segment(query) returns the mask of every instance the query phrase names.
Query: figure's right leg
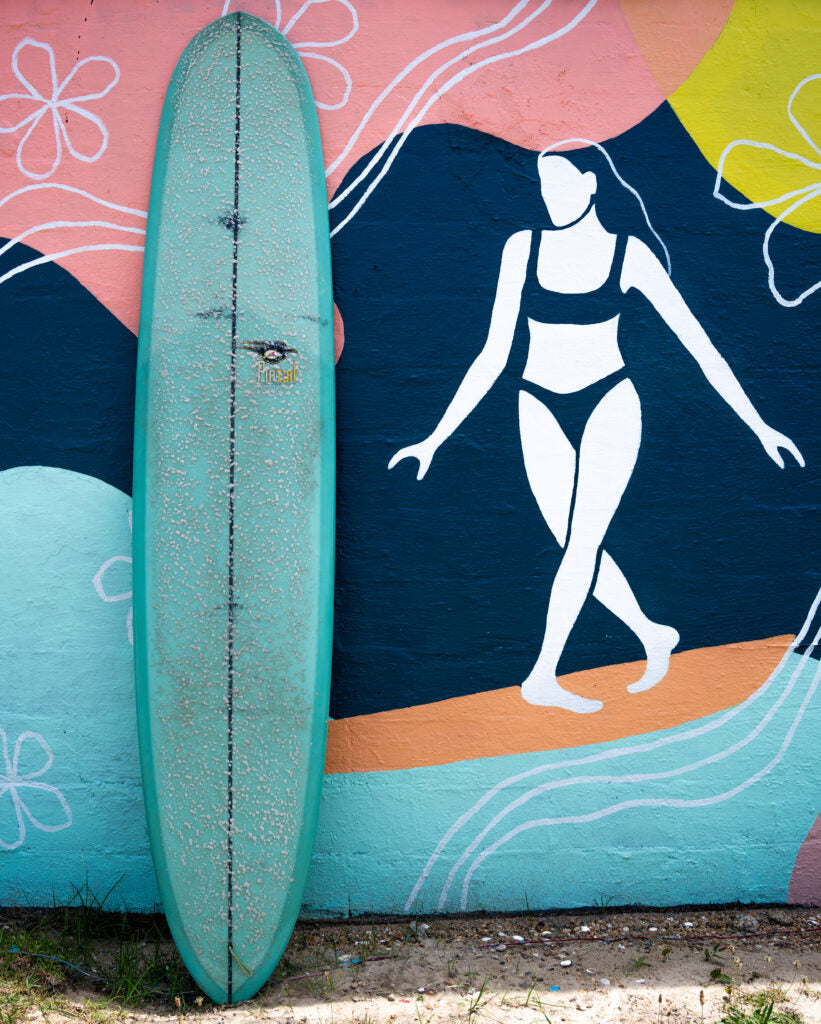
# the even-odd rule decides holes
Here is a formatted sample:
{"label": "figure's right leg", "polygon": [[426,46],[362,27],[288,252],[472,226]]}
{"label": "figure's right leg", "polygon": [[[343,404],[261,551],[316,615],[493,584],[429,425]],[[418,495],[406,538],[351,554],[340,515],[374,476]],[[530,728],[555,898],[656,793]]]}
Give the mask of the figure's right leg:
{"label": "figure's right leg", "polygon": [[[527,392],[521,391],[519,401],[519,418],[524,464],[529,483],[546,523],[561,547],[565,548],[574,487],[577,455],[555,418],[545,405]],[[540,685],[538,697],[529,695],[529,690],[522,689],[525,699],[543,706],[559,707],[579,713],[598,711],[602,703],[584,698],[566,690],[553,678],[548,686]]]}
{"label": "figure's right leg", "polygon": [[[565,547],[576,472],[576,452],[552,414],[545,405],[527,392],[520,392],[519,417],[525,469],[531,489],[548,527],[561,548]],[[626,578],[617,564],[607,551],[603,549],[592,595],[635,633],[645,649],[647,664],[645,672],[639,680],[628,687],[629,692],[639,692],[650,688],[666,674],[671,653],[680,640],[676,629],[653,621],[644,614]]]}

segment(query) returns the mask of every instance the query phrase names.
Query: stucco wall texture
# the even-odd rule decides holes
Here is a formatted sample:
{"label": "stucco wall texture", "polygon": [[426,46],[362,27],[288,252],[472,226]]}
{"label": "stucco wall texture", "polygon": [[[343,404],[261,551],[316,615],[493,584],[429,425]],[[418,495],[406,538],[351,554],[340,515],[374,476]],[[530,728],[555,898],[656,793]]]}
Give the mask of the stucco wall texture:
{"label": "stucco wall texture", "polygon": [[[573,906],[767,901],[821,904],[819,485],[819,313],[821,305],[821,16],[814,0],[467,0],[402,4],[395,0],[250,0],[240,8],[275,24],[301,55],[317,101],[327,181],[334,278],[338,465],[334,664],[322,809],[303,913],[310,916]],[[143,246],[155,143],[165,89],[184,46],[207,23],[238,8],[236,2],[5,2],[0,37],[0,312],[3,328],[0,421],[0,905],[44,905],[93,895],[107,906],[149,910],[159,901],[146,833],[136,736],[131,599],[131,491],[135,367]]]}

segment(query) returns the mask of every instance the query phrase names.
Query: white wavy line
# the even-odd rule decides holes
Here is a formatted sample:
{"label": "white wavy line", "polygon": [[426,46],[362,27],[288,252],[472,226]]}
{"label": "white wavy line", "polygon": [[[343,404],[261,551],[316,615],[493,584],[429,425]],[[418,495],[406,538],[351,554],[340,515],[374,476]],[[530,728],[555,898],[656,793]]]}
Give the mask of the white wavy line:
{"label": "white wavy line", "polygon": [[54,756],[50,748],[42,736],[29,730],[22,732],[15,743],[13,758],[9,758],[6,732],[0,728],[0,735],[2,735],[3,758],[5,766],[5,778],[8,783],[11,777],[18,778],[20,754],[24,744],[27,739],[35,740],[40,746],[46,757],[46,761],[40,769],[26,774],[23,778],[27,780],[37,778],[47,772],[53,764]]}
{"label": "white wavy line", "polygon": [[[421,87],[417,91],[403,113],[379,148],[355,179],[349,183],[343,191],[334,197],[328,208],[332,209],[347,198],[356,187],[361,184],[379,162],[387,149],[401,131],[406,120],[429,87],[443,72],[462,61],[476,51],[501,42],[520,32],[551,5],[552,0],[544,0],[541,4],[522,21],[505,32],[467,48],[451,58],[429,75]],[[422,111],[422,116],[441,93],[435,92]],[[464,70],[469,73],[484,65],[481,63]],[[407,129],[408,136],[418,122],[418,117]],[[442,87],[446,92],[451,79]]]}
{"label": "white wavy line", "polygon": [[17,44],[12,54],[11,66],[16,78],[28,89],[31,97],[36,100],[46,104],[50,101],[38,91],[33,84],[28,81],[19,68],[19,52],[27,45],[46,51],[48,55],[51,79],[52,99],[57,91],[57,74],[53,48],[48,44],[39,42],[31,37],[26,37]]}
{"label": "white wavy line", "polygon": [[540,158],[546,154],[556,151],[560,147],[572,143],[583,143],[596,149],[603,154],[609,165],[612,172],[619,182],[637,199],[643,214],[647,226],[662,248],[665,254],[668,274],[672,272],[671,256],[663,240],[653,227],[643,200],[639,192],[622,177],[605,147],[599,143],[591,140],[576,137],[562,140],[546,147],[539,154]]}
{"label": "white wavy line", "polygon": [[44,255],[34,260],[29,261],[16,267],[0,276],[0,285],[20,273],[30,268],[60,259],[64,257],[84,252],[110,250],[144,252],[144,246],[134,246],[116,243],[83,246],[66,250],[56,253]]}
{"label": "white wavy line", "polygon": [[821,74],[813,74],[800,81],[793,91],[788,101],[787,109],[789,118],[796,129],[810,146],[814,150],[821,155],[821,150],[812,139],[808,133],[793,114],[792,107],[794,101],[798,94],[808,82],[821,79]]}
{"label": "white wavy line", "polygon": [[527,6],[529,0],[520,0],[503,19],[485,28],[455,36],[428,49],[408,64],[383,90],[367,110],[360,123],[339,155],[326,169],[326,176],[331,175],[350,152],[364,128],[383,101],[404,78],[432,55],[454,44],[483,36],[505,26],[523,7]]}
{"label": "white wavy line", "polygon": [[635,807],[666,807],[683,809],[715,805],[732,798],[755,784],[772,771],[783,758],[791,743],[798,726],[821,680],[821,662],[819,662],[810,687],[777,753],[769,763],[748,779],[729,790],[711,797],[689,800],[669,798],[649,798],[625,801],[586,815],[567,816],[562,818],[533,820],[519,825],[482,852],[473,863],[466,876],[462,891],[462,910],[466,908],[470,883],[475,872],[484,860],[521,832],[534,828],[560,824],[585,823]]}
{"label": "white wavy line", "polygon": [[12,782],[10,787],[13,791],[20,788],[27,788],[52,793],[58,800],[66,815],[66,821],[58,825],[46,825],[37,819],[23,801],[17,797],[24,812],[32,824],[38,829],[48,833],[52,833],[60,831],[71,826],[72,822],[72,814],[69,804],[61,792],[53,785],[40,782]]}
{"label": "white wavy line", "polygon": [[[43,116],[43,112],[42,108],[35,110],[15,124],[11,125],[0,125],[0,134],[10,134],[15,132],[32,120]],[[15,99],[21,99],[29,101],[34,98],[29,94],[11,93],[0,96],[0,100]]]}
{"label": "white wavy line", "polygon": [[[0,773],[0,799],[9,791],[18,824],[18,840],[10,844],[0,839],[0,848],[9,851],[15,850],[25,841],[26,829],[23,813],[35,827],[49,833],[60,831],[72,825],[71,810],[65,798],[57,788],[49,784],[31,781],[48,772],[53,763],[54,757],[50,748],[42,736],[30,731],[26,731],[20,734],[15,745],[13,758],[9,759],[7,736],[4,730],[0,727],[0,744],[2,748],[5,771]],[[58,825],[45,825],[35,817],[20,796],[18,790],[27,788],[52,793],[57,799],[66,815],[66,821]],[[27,773],[22,776],[18,775],[20,752],[26,739],[33,739],[39,744],[46,757],[44,765],[36,771]]]}
{"label": "white wavy line", "polygon": [[137,234],[145,235],[145,229],[141,228],[124,226],[109,222],[101,221],[51,221],[29,228],[17,235],[0,248],[0,257],[13,246],[32,234],[45,230],[73,227],[99,227]]}
{"label": "white wavy line", "polygon": [[713,191],[713,196],[731,208],[739,210],[759,209],[774,205],[803,194],[817,187],[818,182],[766,200],[741,203],[732,200],[721,192],[721,185],[725,177],[724,172],[725,163],[730,153],[737,147],[744,146],[776,153],[789,159],[794,160],[814,170],[821,170],[821,164],[795,153],[783,149],[773,144],[745,139],[736,139],[725,147],[719,160]]}
{"label": "white wavy line", "polygon": [[46,189],[56,189],[80,195],[98,204],[110,209],[140,217],[142,219],[147,219],[147,211],[137,209],[117,204],[96,196],[80,188],[59,183],[48,182],[28,185],[17,189],[9,193],[0,200],[0,208],[10,200],[30,191]]}
{"label": "white wavy line", "polygon": [[[118,84],[121,74],[119,67],[113,59],[104,55],[96,55],[84,58],[76,63],[64,80],[60,83],[52,100],[57,106],[66,106],[104,97]],[[60,98],[68,85],[81,68],[90,63],[107,63],[114,71],[114,76],[108,84],[100,91],[67,97],[64,101]]]}
{"label": "white wavy line", "polygon": [[332,238],[351,220],[362,207],[389,169],[402,147],[433,103],[465,78],[486,66],[508,58],[515,57],[539,48],[563,36],[574,29],[596,5],[599,0],[589,0],[584,8],[563,28],[517,50],[495,55],[466,68],[436,90],[411,123],[372,182],[350,212],[330,233]]}
{"label": "white wavy line", "polygon": [[699,761],[663,772],[618,775],[584,776],[544,783],[527,791],[506,805],[476,837],[465,850],[452,869],[440,896],[439,909],[443,907],[455,876],[462,865],[492,829],[508,815],[537,796],[552,790],[590,783],[603,784],[652,782],[684,775],[703,767],[723,760],[742,749],[759,736],[789,695],[799,675],[803,670],[810,655],[821,637],[821,627],[812,644],[793,672],[782,694],[747,736],[722,751],[718,751]]}
{"label": "white wavy line", "polygon": [[[320,101],[314,97],[314,102],[317,107],[331,111],[340,109],[347,104],[352,88],[352,82],[351,75],[343,65],[335,59],[326,55],[310,52],[304,52],[300,49],[298,49],[301,58],[312,58],[330,64],[338,69],[343,76],[345,84],[345,89],[343,99],[339,102],[335,104],[328,104]],[[324,2],[324,0],[314,0],[314,2]]]}
{"label": "white wavy line", "polygon": [[66,123],[54,113],[67,149],[74,158],[87,163],[96,162],[106,149],[110,138],[108,130],[100,117],[87,111],[70,101],[66,101],[59,106],[93,123],[101,132],[102,140],[98,149],[94,154],[87,156],[76,150],[71,143]]}
{"label": "white wavy line", "polygon": [[[11,65],[14,76],[29,90],[29,98],[43,105],[40,111],[22,121],[11,130],[17,130],[32,119],[31,124],[18,145],[16,159],[18,170],[30,178],[41,180],[50,176],[62,161],[62,141],[71,155],[84,162],[96,162],[108,146],[109,133],[101,119],[96,115],[81,108],[80,103],[104,97],[120,80],[120,69],[114,60],[105,56],[89,56],[78,62],[62,82],[58,84],[53,47],[27,36],[13,50]],[[26,169],[21,159],[27,142],[45,114],[50,111],[55,137],[55,158],[50,169],[44,173],[37,173]],[[101,131],[102,141],[97,151],[89,157],[80,153],[72,146],[67,128],[58,113],[61,107],[87,119]],[[62,94],[79,70],[89,63],[107,63],[114,71],[114,78],[100,91],[61,99]],[[48,55],[51,80],[51,97],[45,97],[28,80],[19,68],[19,54],[27,46],[46,51]],[[21,94],[9,94],[1,98],[18,98]]]}
{"label": "white wavy line", "polygon": [[[794,299],[786,299],[775,285],[775,271],[770,255],[769,245],[771,236],[776,227],[805,203],[821,195],[821,181],[789,192],[772,199],[741,203],[731,200],[721,192],[726,160],[734,149],[743,146],[775,153],[815,170],[821,170],[821,164],[796,153],[785,150],[773,144],[746,139],[737,139],[729,143],[722,152],[717,168],[717,173],[713,188],[713,196],[732,208],[739,210],[762,209],[792,199],[796,201],[776,217],[765,233],[762,248],[762,255],[768,270],[768,283],[771,293],[778,303],[787,308],[794,308],[821,287],[821,281],[816,282]],[[821,74],[813,74],[802,79],[792,91],[787,104],[787,111],[790,122],[809,146],[821,156],[821,150],[794,114],[792,109],[795,99],[807,83],[821,79]]]}
{"label": "white wavy line", "polygon": [[526,779],[548,771],[580,766],[652,751],[673,744],[696,738],[718,729],[751,705],[771,687],[790,656],[803,642],[821,603],[821,588],[812,604],[799,633],[788,647],[777,666],[765,682],[744,701],[714,720],[701,726],[652,741],[613,749],[582,757],[537,766],[509,777],[496,784],[484,794],[465,812],[461,815],[440,840],[430,857],[413,888],[404,908],[405,912],[409,911],[419,891],[452,838],[492,799],[501,791]]}
{"label": "white wavy line", "polygon": [[[7,792],[10,792],[18,823],[18,838],[16,842],[10,844],[0,839],[0,848],[10,852],[17,849],[22,845],[26,837],[26,827],[23,818],[23,813],[35,827],[47,833],[53,833],[66,829],[72,825],[72,814],[69,804],[61,792],[55,787],[48,783],[22,782],[10,782],[0,787],[0,798]],[[58,825],[46,825],[36,819],[19,794],[18,789],[31,789],[50,793],[55,796],[66,816],[66,821]]]}
{"label": "white wavy line", "polygon": [[[730,199],[721,192],[721,185],[724,179],[724,167],[728,156],[737,147],[744,146],[776,153],[816,170],[821,170],[821,164],[771,144],[744,139],[738,139],[730,143],[722,153],[717,169],[717,174],[713,189],[713,196],[731,208],[741,210],[761,209],[792,199],[796,201],[778,214],[766,230],[762,246],[762,255],[768,271],[768,285],[772,295],[779,304],[787,308],[795,308],[809,296],[821,288],[821,281],[816,282],[794,299],[785,298],[775,284],[775,270],[770,253],[770,239],[777,226],[807,202],[821,196],[821,181],[770,199],[753,202],[737,202]],[[808,138],[790,113],[795,126]],[[790,103],[796,94],[797,88],[791,97]]]}
{"label": "white wavy line", "polygon": [[351,39],[359,29],[359,21],[357,12],[350,0],[306,0],[282,31],[286,37],[308,8],[315,3],[324,3],[331,2],[340,3],[348,10],[352,17],[352,26],[348,33],[340,39],[326,42],[305,41],[294,45],[297,50],[304,47],[325,48],[342,45]]}
{"label": "white wavy line", "polygon": [[765,232],[764,241],[762,252],[768,271],[768,282],[771,292],[779,303],[784,307],[793,308],[799,305],[807,297],[821,288],[821,280],[805,290],[796,298],[792,300],[786,299],[775,285],[775,275],[774,266],[771,259],[769,245],[771,236],[776,227],[792,213],[805,203],[821,195],[821,182],[816,190],[798,200],[779,214]]}
{"label": "white wavy line", "polygon": [[[16,155],[16,165],[21,174],[36,180],[41,180],[50,176],[58,167],[62,159],[62,147],[60,127],[61,122],[49,105],[45,104],[33,117],[31,124],[18,144]],[[29,139],[43,118],[51,110],[52,116],[52,125],[55,135],[55,157],[50,169],[44,173],[38,173],[29,171],[24,168],[21,155]]]}
{"label": "white wavy line", "polygon": [[94,587],[98,595],[104,602],[109,603],[117,602],[132,598],[133,590],[115,595],[107,595],[103,582],[103,578],[105,574],[110,567],[118,562],[125,562],[130,565],[134,563],[131,556],[118,555],[111,557],[102,564],[95,575],[92,581]]}

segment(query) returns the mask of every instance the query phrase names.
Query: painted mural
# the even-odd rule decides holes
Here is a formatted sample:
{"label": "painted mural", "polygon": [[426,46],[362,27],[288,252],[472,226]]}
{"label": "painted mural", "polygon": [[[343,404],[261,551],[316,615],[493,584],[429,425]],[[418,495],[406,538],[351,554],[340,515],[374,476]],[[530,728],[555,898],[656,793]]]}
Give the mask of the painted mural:
{"label": "painted mural", "polygon": [[[315,91],[325,154],[335,279],[339,480],[334,664],[324,797],[305,914],[410,912],[748,900],[821,903],[821,705],[821,574],[819,570],[821,244],[821,28],[813,0],[478,0],[408,5],[382,0],[250,0],[241,7],[278,25],[300,52]],[[166,83],[187,40],[235,2],[145,4],[138,21],[128,0],[72,0],[46,9],[27,0],[8,0],[0,34],[0,320],[4,328],[0,407],[0,904],[43,904],[89,891],[138,910],[157,903],[139,786],[132,671],[130,495],[133,400],[142,246],[156,132]]]}

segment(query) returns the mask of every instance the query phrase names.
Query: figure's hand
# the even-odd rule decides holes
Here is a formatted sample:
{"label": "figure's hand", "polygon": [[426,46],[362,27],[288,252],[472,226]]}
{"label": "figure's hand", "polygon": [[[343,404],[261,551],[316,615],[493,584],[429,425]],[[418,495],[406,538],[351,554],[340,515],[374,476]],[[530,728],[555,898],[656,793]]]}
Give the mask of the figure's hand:
{"label": "figure's hand", "polygon": [[418,459],[419,467],[417,474],[417,480],[421,480],[426,474],[438,446],[428,439],[422,442],[404,448],[396,452],[388,463],[388,470],[392,469],[397,463],[406,458],[412,457]]}
{"label": "figure's hand", "polygon": [[789,452],[795,459],[799,466],[804,467],[806,462],[799,450],[792,440],[785,435],[766,425],[758,434],[760,442],[771,459],[781,468],[785,468],[785,463],[779,449],[783,449]]}

